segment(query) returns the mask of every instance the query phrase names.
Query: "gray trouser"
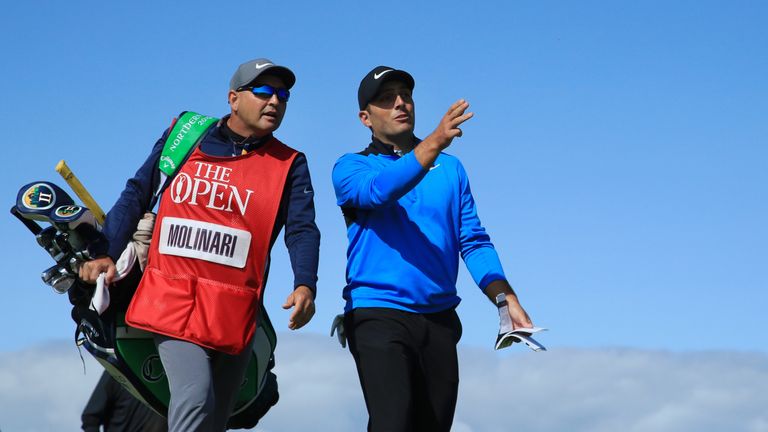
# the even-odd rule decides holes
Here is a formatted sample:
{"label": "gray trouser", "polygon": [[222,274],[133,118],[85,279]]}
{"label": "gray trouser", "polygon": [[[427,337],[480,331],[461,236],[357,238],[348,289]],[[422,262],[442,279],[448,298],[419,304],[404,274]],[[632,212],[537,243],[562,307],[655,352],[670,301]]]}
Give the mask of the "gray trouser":
{"label": "gray trouser", "polygon": [[216,431],[225,431],[227,421],[236,401],[236,397],[243,380],[253,350],[247,348],[239,355],[231,355],[201,347],[196,344],[155,334],[155,340],[162,363],[168,378],[171,395],[168,416],[169,432]]}

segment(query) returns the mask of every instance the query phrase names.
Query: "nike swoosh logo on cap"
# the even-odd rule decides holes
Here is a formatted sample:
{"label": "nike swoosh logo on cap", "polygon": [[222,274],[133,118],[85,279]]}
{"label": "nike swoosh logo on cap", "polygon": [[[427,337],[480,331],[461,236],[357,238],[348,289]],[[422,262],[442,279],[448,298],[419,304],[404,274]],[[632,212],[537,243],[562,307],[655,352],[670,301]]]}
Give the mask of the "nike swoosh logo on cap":
{"label": "nike swoosh logo on cap", "polygon": [[261,69],[269,65],[272,65],[272,63],[264,63],[260,64],[256,64],[255,67],[257,69]]}
{"label": "nike swoosh logo on cap", "polygon": [[374,74],[374,79],[377,80],[382,76],[388,72],[392,71],[392,69],[389,69],[376,74]]}

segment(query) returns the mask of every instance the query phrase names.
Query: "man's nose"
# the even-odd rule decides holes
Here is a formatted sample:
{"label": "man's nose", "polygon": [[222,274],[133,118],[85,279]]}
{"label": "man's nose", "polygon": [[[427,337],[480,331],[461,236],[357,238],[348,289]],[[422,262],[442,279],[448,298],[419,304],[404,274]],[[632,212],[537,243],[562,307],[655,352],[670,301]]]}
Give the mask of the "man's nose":
{"label": "man's nose", "polygon": [[401,94],[397,94],[395,98],[394,105],[395,108],[399,108],[405,105],[405,101]]}

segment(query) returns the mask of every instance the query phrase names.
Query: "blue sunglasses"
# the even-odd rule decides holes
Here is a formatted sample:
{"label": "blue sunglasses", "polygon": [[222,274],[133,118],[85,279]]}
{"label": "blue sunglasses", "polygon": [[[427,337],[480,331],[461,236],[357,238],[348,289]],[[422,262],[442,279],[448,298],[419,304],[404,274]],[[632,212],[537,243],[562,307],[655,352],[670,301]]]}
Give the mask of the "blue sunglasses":
{"label": "blue sunglasses", "polygon": [[279,101],[282,102],[288,102],[290,95],[290,90],[283,88],[276,88],[269,85],[263,85],[256,87],[245,87],[240,90],[249,90],[256,96],[261,98],[268,99],[276,94]]}

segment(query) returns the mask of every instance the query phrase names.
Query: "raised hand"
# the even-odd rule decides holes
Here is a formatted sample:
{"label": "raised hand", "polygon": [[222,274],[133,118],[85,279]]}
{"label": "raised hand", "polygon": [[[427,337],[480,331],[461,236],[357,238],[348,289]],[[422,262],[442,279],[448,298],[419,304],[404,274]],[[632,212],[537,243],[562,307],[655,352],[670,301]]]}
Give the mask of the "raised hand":
{"label": "raised hand", "polygon": [[461,99],[452,104],[451,106],[443,117],[435,130],[430,136],[435,139],[441,150],[445,149],[451,144],[453,139],[457,137],[461,137],[463,133],[459,126],[466,121],[473,117],[473,112],[465,112],[469,107],[468,101]]}
{"label": "raised hand", "polygon": [[441,120],[436,129],[417,146],[414,152],[417,159],[424,169],[429,169],[432,165],[441,151],[450,146],[454,138],[462,136],[463,133],[459,126],[466,121],[473,117],[473,112],[466,112],[469,107],[468,101],[461,99],[453,103]]}

